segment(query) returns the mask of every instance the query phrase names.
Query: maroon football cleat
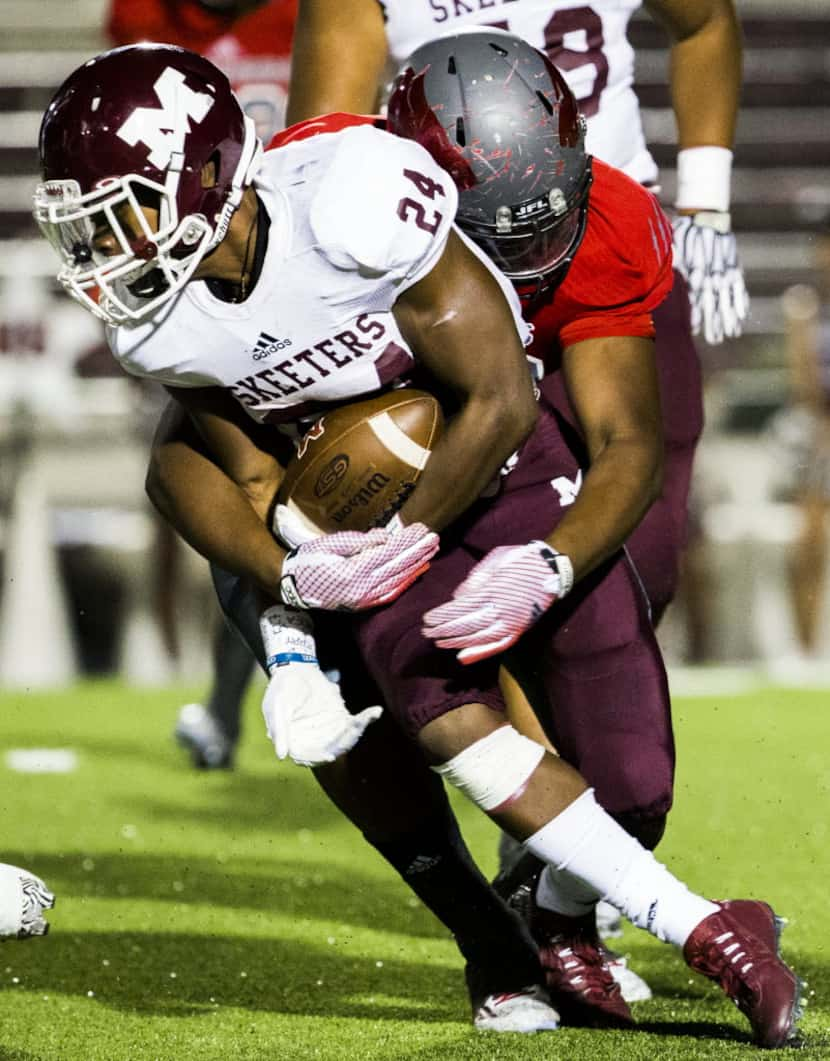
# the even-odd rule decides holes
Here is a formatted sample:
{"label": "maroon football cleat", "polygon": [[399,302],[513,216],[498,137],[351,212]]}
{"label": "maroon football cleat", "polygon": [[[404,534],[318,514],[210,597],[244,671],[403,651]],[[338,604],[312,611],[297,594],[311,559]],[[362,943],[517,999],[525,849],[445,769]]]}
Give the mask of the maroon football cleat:
{"label": "maroon football cleat", "polygon": [[754,1040],[758,1045],[771,1048],[783,1046],[794,1037],[800,1013],[801,982],[777,954],[780,921],[766,903],[748,900],[734,900],[718,903],[720,909],[703,920],[694,930],[684,945],[683,954],[688,965],[717,983],[750,1021]]}
{"label": "maroon football cleat", "polygon": [[597,933],[594,912],[579,918],[567,917],[539,907],[531,894],[529,906],[529,928],[539,947],[540,960],[545,973],[547,986],[564,1024],[597,1027],[616,1027],[633,1025],[634,1019],[618,984],[612,975]]}
{"label": "maroon football cleat", "polygon": [[779,939],[786,920],[777,916],[770,905],[760,900],[712,900],[740,923],[744,931],[752,934],[769,948],[774,954],[779,955]]}

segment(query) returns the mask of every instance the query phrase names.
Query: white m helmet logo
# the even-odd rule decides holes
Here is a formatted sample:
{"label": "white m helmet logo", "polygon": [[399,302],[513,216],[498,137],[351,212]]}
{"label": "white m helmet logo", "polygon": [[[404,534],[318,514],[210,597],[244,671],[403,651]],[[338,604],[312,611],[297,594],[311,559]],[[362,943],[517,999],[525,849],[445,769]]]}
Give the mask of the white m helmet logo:
{"label": "white m helmet logo", "polygon": [[182,154],[185,138],[191,128],[191,122],[201,123],[213,105],[215,100],[208,94],[192,90],[185,83],[184,74],[168,66],[155,83],[154,88],[161,104],[160,108],[138,107],[116,132],[130,147],[141,141],[151,149],[147,161],[162,171],[169,166],[174,153]]}

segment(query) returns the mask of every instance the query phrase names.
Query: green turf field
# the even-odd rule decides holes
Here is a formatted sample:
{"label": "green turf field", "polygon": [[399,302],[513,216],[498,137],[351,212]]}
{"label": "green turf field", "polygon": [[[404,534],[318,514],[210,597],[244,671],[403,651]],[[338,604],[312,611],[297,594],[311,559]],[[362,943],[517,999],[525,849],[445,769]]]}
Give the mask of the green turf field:
{"label": "green turf field", "polygon": [[[749,1058],[754,1055],[743,1019],[713,986],[689,973],[675,951],[630,928],[620,943],[655,989],[655,1001],[635,1005],[640,1027],[634,1032],[562,1031],[529,1037],[481,1035],[470,1029],[459,958],[445,932],[324,799],[303,769],[278,763],[261,731],[255,691],[248,705],[248,728],[235,773],[195,774],[169,740],[176,709],[195,690],[135,691],[114,683],[89,683],[63,694],[0,694],[2,747],[67,747],[79,754],[75,773],[17,774],[0,762],[1,858],[41,872],[60,897],[48,939],[3,945],[0,956],[0,1057],[5,1061],[222,1061],[226,1059],[352,1061],[545,1058],[566,1061],[651,1061]],[[763,895],[791,920],[784,937],[784,953],[809,985],[803,1059],[830,1058],[830,891],[830,694],[767,690],[759,694],[679,700],[676,711],[680,759],[676,807],[660,854],[694,887],[713,896]],[[486,871],[494,868],[493,829],[471,806],[458,804],[466,832]]]}

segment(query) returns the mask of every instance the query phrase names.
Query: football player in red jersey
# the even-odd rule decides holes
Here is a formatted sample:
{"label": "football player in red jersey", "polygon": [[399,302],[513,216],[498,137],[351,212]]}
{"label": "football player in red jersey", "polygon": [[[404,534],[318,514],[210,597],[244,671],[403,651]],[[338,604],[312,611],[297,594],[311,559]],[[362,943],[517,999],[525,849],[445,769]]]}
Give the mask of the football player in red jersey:
{"label": "football player in red jersey", "polygon": [[[694,329],[712,343],[739,334],[749,308],[729,216],[731,162],[741,77],[741,39],[733,0],[647,0],[644,7],[669,32],[672,102],[678,129],[678,183],[674,229],[676,278],[672,292],[655,311],[656,350],[663,411],[664,469],[662,492],[626,543],[651,600],[653,618],[657,623],[676,592],[687,529],[688,494],[694,451],[703,426],[701,371],[690,329],[690,297]],[[477,26],[497,26],[517,34],[545,52],[567,79],[587,120],[587,148],[593,156],[621,169],[638,182],[659,192],[657,168],[646,147],[634,84],[634,53],[627,37],[628,22],[641,0],[528,0],[413,3],[407,0],[300,0],[288,114],[291,123],[332,111],[369,112],[377,106],[380,85],[389,62],[398,68],[416,48],[435,38]]]}
{"label": "football player in red jersey", "polygon": [[[290,54],[297,0],[141,0],[112,0],[106,29],[113,44],[123,45],[144,41],[164,41],[202,53],[226,72],[246,113],[254,120],[259,138],[266,143],[283,127],[290,66]],[[203,769],[231,767],[235,749],[240,738],[243,700],[255,665],[251,654],[224,622],[219,624],[212,648],[214,682],[204,704],[191,702],[180,709],[175,729],[176,740],[189,750],[194,765]],[[172,591],[168,570],[162,576],[162,593],[168,598]],[[166,551],[176,562],[173,547]]]}
{"label": "football player in red jersey", "polygon": [[[627,476],[618,494],[608,486],[614,509],[610,533],[601,492],[583,487],[578,504],[584,540],[574,538],[569,559],[541,540],[564,516],[555,483],[582,470],[560,414],[543,392],[535,405],[514,291],[452,224],[458,199],[451,179],[420,146],[357,121],[313,121],[259,160],[249,130],[221,72],[197,56],[159,46],[111,52],[85,64],[62,85],[43,119],[40,143],[45,180],[35,195],[36,218],[62,259],[60,282],[76,299],[109,322],[111,351],[132,373],[166,382],[198,428],[209,457],[198,483],[187,473],[196,466],[167,435],[156,450],[150,490],[170,520],[206,557],[251,581],[281,603],[267,609],[266,649],[272,669],[317,667],[302,612],[309,607],[359,613],[341,619],[398,725],[418,744],[436,771],[547,864],[581,882],[584,896],[604,894],[636,924],[681,947],[688,965],[716,981],[749,1018],[758,1044],[781,1045],[793,1032],[800,986],[776,953],[774,914],[766,904],[750,901],[712,903],[692,893],[601,808],[578,771],[503,722],[495,657],[465,666],[420,633],[422,615],[465,581],[481,557],[499,569],[491,583],[496,610],[517,600],[502,549],[521,554],[518,570],[550,646],[535,658],[555,664],[556,698],[593,696],[586,670],[603,683],[606,697],[624,666],[637,667],[642,683],[634,690],[619,682],[618,724],[624,728],[629,695],[665,698],[665,674],[636,576],[618,547],[658,483],[654,468],[638,491]],[[257,425],[298,421],[320,402],[342,403],[420,373],[451,396],[454,414],[412,494],[388,527],[323,537],[285,553],[264,523],[281,470]],[[539,53],[513,38],[500,38],[490,53],[502,53],[501,81],[521,80],[544,116],[538,124],[555,172],[573,176],[579,138],[577,115]],[[354,746],[377,712],[356,716],[320,703],[309,675],[306,696],[290,704],[279,698],[267,724],[291,746],[296,721],[301,762],[324,764]],[[643,469],[660,456],[654,371],[642,398],[643,423],[629,424],[632,458]],[[251,355],[263,325],[292,340],[292,356],[252,373]],[[580,234],[570,218],[574,187],[569,180],[545,198],[565,227],[545,229],[555,247]],[[587,623],[608,635],[606,669],[598,674],[579,655],[579,636]],[[620,420],[606,393],[598,436],[614,435]],[[316,716],[320,735],[343,726],[346,741],[318,741],[319,753],[309,756]],[[531,896],[535,916],[547,918],[545,887]],[[560,989],[567,991],[570,963],[561,951]],[[567,1000],[588,1003],[576,981]],[[597,406],[580,386],[580,408]]]}

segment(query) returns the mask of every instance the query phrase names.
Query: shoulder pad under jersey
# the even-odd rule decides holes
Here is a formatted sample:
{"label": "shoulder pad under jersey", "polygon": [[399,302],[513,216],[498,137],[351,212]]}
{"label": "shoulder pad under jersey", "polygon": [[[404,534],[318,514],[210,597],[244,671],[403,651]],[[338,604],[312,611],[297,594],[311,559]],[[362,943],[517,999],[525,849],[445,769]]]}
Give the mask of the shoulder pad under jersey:
{"label": "shoulder pad under jersey", "polygon": [[457,208],[457,191],[450,175],[440,168],[420,145],[366,125],[343,130],[310,206],[310,224],[320,250],[337,268],[357,270],[364,274],[382,276],[391,274],[398,280],[411,282],[427,273],[440,256],[448,237]]}

